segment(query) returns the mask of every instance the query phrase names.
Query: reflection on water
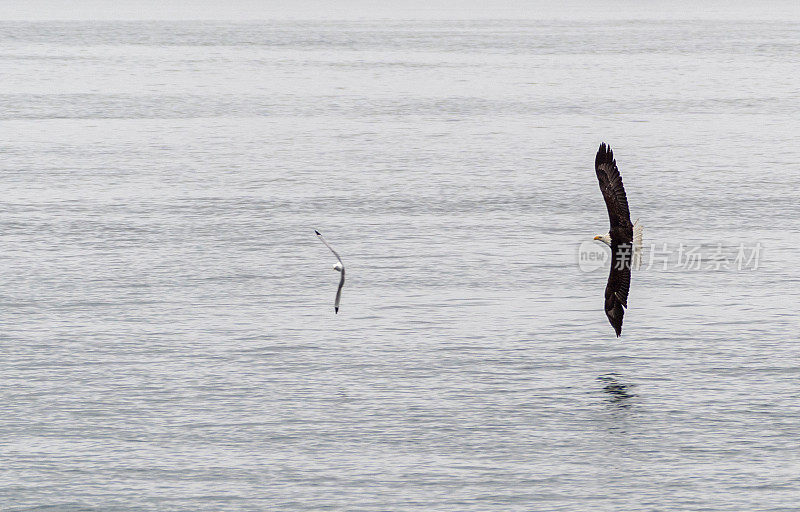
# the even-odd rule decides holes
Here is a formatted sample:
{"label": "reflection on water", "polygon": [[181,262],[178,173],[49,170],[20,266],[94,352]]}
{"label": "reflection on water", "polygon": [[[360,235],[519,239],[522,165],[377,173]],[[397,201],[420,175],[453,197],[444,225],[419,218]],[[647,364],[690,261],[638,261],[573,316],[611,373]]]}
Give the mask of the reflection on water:
{"label": "reflection on water", "polygon": [[636,385],[622,382],[619,375],[612,372],[600,376],[596,379],[606,384],[603,387],[603,392],[607,394],[606,400],[613,405],[626,408],[632,405],[631,399],[637,396],[630,391]]}

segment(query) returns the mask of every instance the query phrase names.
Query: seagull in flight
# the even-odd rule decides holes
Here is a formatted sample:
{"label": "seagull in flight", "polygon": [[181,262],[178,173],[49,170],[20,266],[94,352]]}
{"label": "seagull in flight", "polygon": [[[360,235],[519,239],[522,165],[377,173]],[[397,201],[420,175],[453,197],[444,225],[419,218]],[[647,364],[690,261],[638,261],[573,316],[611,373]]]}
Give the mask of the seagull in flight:
{"label": "seagull in flight", "polygon": [[342,288],[345,282],[345,270],[344,265],[341,258],[338,253],[334,250],[317,230],[314,230],[317,236],[331,251],[337,258],[338,262],[333,268],[336,271],[340,272],[341,276],[336,295],[334,307],[335,309],[335,313],[338,314],[339,305],[341,296]]}

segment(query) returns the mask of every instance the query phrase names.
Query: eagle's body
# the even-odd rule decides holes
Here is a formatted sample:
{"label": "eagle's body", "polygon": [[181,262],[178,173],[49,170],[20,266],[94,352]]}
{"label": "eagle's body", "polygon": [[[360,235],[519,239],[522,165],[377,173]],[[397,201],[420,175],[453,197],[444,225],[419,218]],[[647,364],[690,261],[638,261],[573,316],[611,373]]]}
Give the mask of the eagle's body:
{"label": "eagle's body", "polygon": [[[632,266],[632,270],[639,270],[641,265],[643,250],[643,233],[644,229],[638,218],[633,224],[633,243]],[[609,232],[604,235],[598,235],[593,239],[600,241],[610,247],[611,245],[611,237]]]}
{"label": "eagle's body", "polygon": [[595,237],[595,239],[603,241],[611,247],[611,267],[605,293],[605,301],[604,308],[609,321],[615,330],[617,337],[621,335],[624,312],[627,304],[635,245],[638,249],[636,260],[640,262],[641,236],[641,226],[637,225],[637,241],[634,245],[634,226],[631,222],[629,209],[623,183],[610,147],[602,143],[596,155],[595,168],[599,183],[608,211],[610,223],[610,229],[607,235]]}

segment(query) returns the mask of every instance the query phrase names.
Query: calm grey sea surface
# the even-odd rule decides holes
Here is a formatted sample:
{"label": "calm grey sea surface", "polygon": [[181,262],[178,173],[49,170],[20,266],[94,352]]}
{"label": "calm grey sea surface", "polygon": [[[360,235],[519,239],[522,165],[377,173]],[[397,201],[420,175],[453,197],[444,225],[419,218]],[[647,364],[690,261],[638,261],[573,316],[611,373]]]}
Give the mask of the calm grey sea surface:
{"label": "calm grey sea surface", "polygon": [[[800,205],[800,23],[772,21],[473,21],[387,19],[370,21],[160,22],[0,22],[0,373],[0,510],[94,511],[349,510],[358,511],[621,510],[794,511],[800,507],[800,356],[798,352]],[[633,216],[645,223],[645,266],[634,275],[622,338],[617,339],[602,310],[607,268],[585,273],[578,266],[579,245],[608,230],[608,218],[592,166],[599,142],[611,143],[625,182]],[[341,310],[334,316],[335,259],[313,234],[319,229],[342,256],[348,270]],[[732,259],[742,247],[761,254],[742,269],[711,254],[715,246]],[[681,244],[706,256],[699,268],[681,266],[674,251]]]}

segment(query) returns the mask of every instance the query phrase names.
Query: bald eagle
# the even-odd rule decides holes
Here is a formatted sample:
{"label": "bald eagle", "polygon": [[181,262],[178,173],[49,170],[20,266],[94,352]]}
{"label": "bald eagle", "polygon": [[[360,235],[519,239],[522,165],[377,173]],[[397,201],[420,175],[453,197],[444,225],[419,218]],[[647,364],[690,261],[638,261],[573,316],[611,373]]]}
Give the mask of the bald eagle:
{"label": "bald eagle", "polygon": [[610,231],[606,234],[593,237],[610,246],[612,255],[610,272],[605,292],[605,312],[618,337],[621,335],[624,311],[627,306],[632,267],[637,269],[641,262],[642,226],[637,222],[632,224],[627,199],[622,180],[610,147],[602,142],[596,155],[595,168],[600,188],[606,204],[610,222]]}

